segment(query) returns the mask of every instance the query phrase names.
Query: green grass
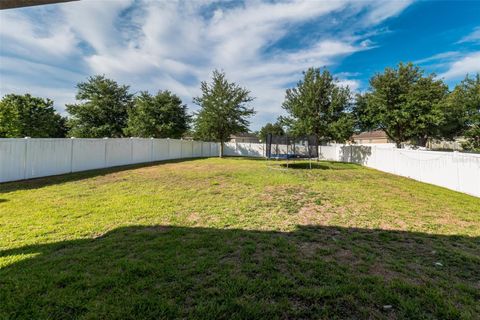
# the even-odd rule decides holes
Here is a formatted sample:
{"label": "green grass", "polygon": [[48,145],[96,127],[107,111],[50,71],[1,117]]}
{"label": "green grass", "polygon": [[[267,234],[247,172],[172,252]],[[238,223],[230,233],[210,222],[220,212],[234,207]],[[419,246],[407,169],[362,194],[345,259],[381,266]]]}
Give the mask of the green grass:
{"label": "green grass", "polygon": [[308,170],[300,163],[287,170],[280,166],[269,168],[263,160],[229,158],[190,160],[88,172],[0,185],[0,319],[159,319],[163,318],[228,319],[262,318],[387,319],[480,319],[480,199],[445,189],[350,164],[327,162],[314,163],[314,169]]}

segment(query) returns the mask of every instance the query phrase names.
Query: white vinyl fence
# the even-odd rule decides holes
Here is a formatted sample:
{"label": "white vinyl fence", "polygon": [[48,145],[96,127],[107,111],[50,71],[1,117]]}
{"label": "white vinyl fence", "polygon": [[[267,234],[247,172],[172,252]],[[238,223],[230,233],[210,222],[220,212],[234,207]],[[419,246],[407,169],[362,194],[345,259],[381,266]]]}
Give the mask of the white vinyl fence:
{"label": "white vinyl fence", "polygon": [[95,169],[173,159],[217,156],[219,152],[219,143],[171,139],[149,139],[133,138],[111,139],[49,139],[22,138],[18,139],[0,139],[0,182],[12,181]]}
{"label": "white vinyl fence", "polygon": [[[480,197],[480,154],[474,154],[454,152],[444,152],[398,149],[391,145],[337,145],[321,146],[319,152],[320,159],[356,163],[387,172],[444,187],[461,192]],[[227,143],[224,149],[225,155],[238,156],[265,157],[265,145],[250,143]]]}

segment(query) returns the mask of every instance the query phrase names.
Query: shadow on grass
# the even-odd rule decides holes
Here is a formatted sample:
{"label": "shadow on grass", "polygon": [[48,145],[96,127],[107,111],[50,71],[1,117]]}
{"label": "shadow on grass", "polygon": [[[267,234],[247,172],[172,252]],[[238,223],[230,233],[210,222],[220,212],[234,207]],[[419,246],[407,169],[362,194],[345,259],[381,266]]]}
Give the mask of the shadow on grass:
{"label": "shadow on grass", "polygon": [[101,169],[97,169],[66,174],[36,178],[32,179],[1,183],[0,184],[0,194],[4,193],[13,192],[19,190],[27,190],[40,188],[53,185],[82,180],[98,176],[102,176],[117,172],[120,172],[133,169],[149,167],[163,164],[184,162],[193,160],[204,159],[206,158],[186,158],[184,159],[178,159],[144,163],[113,167]]}
{"label": "shadow on grass", "polygon": [[265,163],[266,159],[265,157],[255,157],[237,156],[223,156],[223,158],[230,160],[247,160],[264,161]]}
{"label": "shadow on grass", "polygon": [[[292,161],[288,163],[288,169],[309,169],[332,170],[349,170],[360,169],[361,165],[353,163],[338,162],[328,161],[312,161],[310,164],[308,161],[296,162]],[[287,163],[282,163],[281,166],[287,169]]]}
{"label": "shadow on grass", "polygon": [[[134,226],[115,229],[98,238],[35,245],[0,251],[0,262],[7,263],[0,271],[0,319],[60,319],[81,318],[118,319],[211,318],[215,319],[332,318],[409,318],[473,319],[480,314],[480,250],[480,239],[460,236],[445,236],[408,232],[330,227],[301,227],[291,233],[220,229],[156,226]],[[23,260],[12,262],[20,256]]]}

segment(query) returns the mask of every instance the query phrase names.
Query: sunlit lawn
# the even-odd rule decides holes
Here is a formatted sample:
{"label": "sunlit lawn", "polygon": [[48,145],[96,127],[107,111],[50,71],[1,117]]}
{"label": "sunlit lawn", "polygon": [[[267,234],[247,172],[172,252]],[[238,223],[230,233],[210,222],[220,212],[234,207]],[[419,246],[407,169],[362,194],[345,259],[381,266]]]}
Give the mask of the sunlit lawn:
{"label": "sunlit lawn", "polygon": [[480,199],[445,189],[350,164],[326,162],[314,163],[313,170],[306,170],[303,163],[286,170],[281,166],[268,167],[263,160],[228,158],[192,160],[82,173],[0,185],[0,319],[80,319],[243,318],[407,318],[480,319]]}

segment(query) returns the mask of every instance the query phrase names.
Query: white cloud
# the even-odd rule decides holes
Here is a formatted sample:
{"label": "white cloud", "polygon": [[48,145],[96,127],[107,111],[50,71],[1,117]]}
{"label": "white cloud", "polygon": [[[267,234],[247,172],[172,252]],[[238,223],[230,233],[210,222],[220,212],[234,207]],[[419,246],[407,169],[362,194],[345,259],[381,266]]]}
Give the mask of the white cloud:
{"label": "white cloud", "polygon": [[37,59],[57,59],[69,54],[75,49],[76,41],[73,33],[69,27],[59,22],[59,18],[45,21],[45,28],[40,28],[26,16],[14,11],[7,10],[1,13],[0,24],[1,51],[11,54],[30,57]]}
{"label": "white cloud", "polygon": [[444,78],[448,80],[451,79],[456,79],[465,77],[468,74],[480,73],[480,52],[474,52],[468,54],[464,56],[460,59],[450,64],[447,71],[439,75],[440,78]]}
{"label": "white cloud", "polygon": [[341,86],[346,87],[348,87],[352,93],[354,93],[358,91],[360,87],[360,83],[358,80],[348,79],[339,79],[337,83]]}
{"label": "white cloud", "polygon": [[[373,25],[378,24],[389,18],[397,16],[399,14],[406,8],[414,2],[413,0],[393,0],[391,1],[379,0],[376,1],[371,1],[367,4],[369,11],[365,20],[364,19],[364,23]],[[363,1],[359,1],[356,5],[362,5]]]}
{"label": "white cloud", "polygon": [[[311,66],[331,66],[347,55],[372,48],[373,44],[369,38],[375,31],[370,27],[402,12],[412,1],[392,1],[366,0],[318,1],[298,0],[275,2],[266,2],[250,0],[230,6],[209,1],[185,1],[173,2],[120,0],[116,1],[95,1],[91,0],[56,5],[47,10],[33,8],[10,15],[1,11],[0,52],[15,54],[19,60],[41,62],[55,68],[55,61],[64,61],[57,65],[57,70],[64,68],[66,60],[72,63],[71,69],[82,70],[81,74],[102,73],[122,83],[131,84],[133,91],[167,89],[177,92],[187,104],[199,91],[199,81],[209,79],[212,70],[216,68],[224,70],[228,78],[250,89],[256,98],[254,106],[259,113],[258,119],[280,113],[285,89],[301,77],[301,71]],[[326,31],[319,36],[301,35],[301,47],[286,49],[275,47],[276,43],[307,22],[320,21],[331,13],[350,15],[367,10],[355,26],[345,26],[340,35]],[[51,83],[51,90],[44,89],[55,96],[56,81],[44,81],[48,78],[60,78],[73,89],[80,75],[53,71],[42,72],[40,66],[19,65],[17,60],[16,68],[25,69],[22,76],[32,78],[23,85],[39,88]],[[1,78],[0,89],[5,91],[21,85],[22,74],[10,75],[14,69],[7,61],[5,57],[1,57],[0,63],[7,76]],[[354,91],[358,89],[358,80],[345,79],[341,83],[349,85]],[[39,11],[45,17],[39,25],[36,15]],[[359,25],[364,25],[363,36],[357,30]],[[21,35],[12,31],[21,30]]]}
{"label": "white cloud", "polygon": [[439,61],[443,61],[452,59],[457,58],[462,54],[458,51],[450,51],[441,53],[432,56],[414,61],[415,64],[421,64]]}
{"label": "white cloud", "polygon": [[480,27],[476,27],[473,32],[466,36],[461,39],[458,43],[475,42],[479,42],[480,40]]}

